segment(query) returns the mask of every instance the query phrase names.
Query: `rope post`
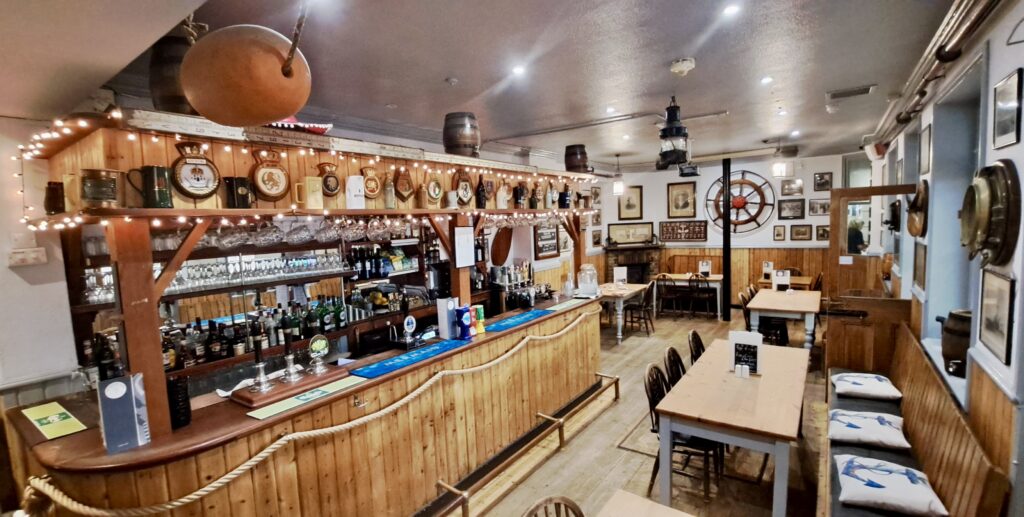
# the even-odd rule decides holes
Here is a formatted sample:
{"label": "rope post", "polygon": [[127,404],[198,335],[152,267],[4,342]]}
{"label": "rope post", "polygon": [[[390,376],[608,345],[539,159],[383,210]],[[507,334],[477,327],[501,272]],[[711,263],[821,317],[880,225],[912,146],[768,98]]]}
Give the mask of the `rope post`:
{"label": "rope post", "polygon": [[442,480],[437,480],[436,482],[437,486],[450,493],[456,495],[461,502],[460,504],[463,517],[469,517],[469,501],[470,493],[467,491],[462,491],[455,487],[448,484]]}
{"label": "rope post", "polygon": [[535,415],[547,421],[554,423],[557,427],[558,431],[559,443],[559,449],[563,448],[565,440],[564,431],[564,418],[557,418],[539,412]]}
{"label": "rope post", "polygon": [[614,400],[617,401],[620,399],[620,377],[602,373],[600,372],[596,372],[595,375],[599,378],[611,380],[614,384],[614,388],[615,394]]}

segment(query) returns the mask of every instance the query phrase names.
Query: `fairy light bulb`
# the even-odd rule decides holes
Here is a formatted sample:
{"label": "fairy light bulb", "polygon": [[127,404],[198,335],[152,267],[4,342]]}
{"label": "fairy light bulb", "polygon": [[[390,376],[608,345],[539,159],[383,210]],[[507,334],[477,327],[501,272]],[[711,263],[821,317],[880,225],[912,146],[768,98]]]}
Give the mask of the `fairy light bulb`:
{"label": "fairy light bulb", "polygon": [[135,141],[137,138],[135,134],[134,133],[130,133],[127,135],[127,139],[130,141]]}
{"label": "fairy light bulb", "polygon": [[284,214],[282,213],[278,213],[276,216],[277,220],[278,218],[279,220],[284,218]]}
{"label": "fairy light bulb", "polygon": [[56,119],[53,123],[56,127],[63,127],[64,125],[64,121],[60,119]]}
{"label": "fairy light bulb", "polygon": [[79,119],[77,122],[78,127],[85,128],[89,126],[88,122],[87,121],[83,119]]}
{"label": "fairy light bulb", "polygon": [[100,225],[105,227],[109,225],[109,221],[106,219],[104,219],[100,221]]}
{"label": "fairy light bulb", "polygon": [[294,204],[294,203],[290,205],[291,210],[296,210],[298,208],[297,204]]}
{"label": "fairy light bulb", "polygon": [[182,140],[182,138],[180,134],[175,134],[174,137],[176,141],[178,141]]}
{"label": "fairy light bulb", "polygon": [[266,150],[261,150],[259,154],[260,154],[261,157],[266,157],[268,154]]}
{"label": "fairy light bulb", "polygon": [[249,152],[247,148],[242,148],[241,151],[242,154],[248,154],[248,152]]}
{"label": "fairy light bulb", "polygon": [[329,152],[330,156],[335,156],[337,155],[337,151],[333,150],[332,150]]}
{"label": "fairy light bulb", "polygon": [[280,154],[281,157],[283,158],[287,157],[287,152],[283,151]]}
{"label": "fairy light bulb", "polygon": [[222,218],[220,222],[221,225],[224,226],[230,225],[230,221],[226,218]]}
{"label": "fairy light bulb", "polygon": [[151,136],[151,140],[154,144],[155,143],[159,142],[159,138],[155,135]]}
{"label": "fairy light bulb", "polygon": [[178,216],[176,220],[177,220],[177,222],[182,224],[186,222],[187,220],[188,219],[184,216]]}
{"label": "fairy light bulb", "polygon": [[298,153],[301,156],[305,156],[306,154],[306,150],[304,149],[300,149]]}
{"label": "fairy light bulb", "polygon": [[239,222],[240,225],[246,225],[247,223],[247,219],[243,217],[243,218],[240,219]]}
{"label": "fairy light bulb", "polygon": [[206,143],[204,143],[201,145],[201,149],[204,150],[208,150],[210,146]]}
{"label": "fairy light bulb", "polygon": [[231,150],[231,146],[229,145],[225,145],[223,149],[224,149],[225,152],[230,152]]}
{"label": "fairy light bulb", "polygon": [[123,112],[119,109],[115,109],[110,112],[110,114],[111,118],[116,119],[121,119],[123,116]]}
{"label": "fairy light bulb", "polygon": [[157,218],[154,218],[151,222],[152,226],[155,227],[160,227],[162,224],[161,220]]}
{"label": "fairy light bulb", "polygon": [[79,223],[79,224],[83,222],[83,218],[81,216],[77,216],[77,214],[73,219],[75,223]]}
{"label": "fairy light bulb", "polygon": [[67,127],[63,127],[61,130],[62,133],[67,134],[71,134],[71,129]]}

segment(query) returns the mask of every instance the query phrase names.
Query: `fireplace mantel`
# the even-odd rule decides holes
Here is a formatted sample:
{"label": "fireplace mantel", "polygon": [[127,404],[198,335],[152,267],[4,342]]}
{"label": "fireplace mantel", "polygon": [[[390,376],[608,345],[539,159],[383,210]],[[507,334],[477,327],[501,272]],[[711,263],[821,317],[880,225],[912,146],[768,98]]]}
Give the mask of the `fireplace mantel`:
{"label": "fireplace mantel", "polygon": [[613,245],[605,246],[606,260],[606,278],[613,278],[614,267],[628,267],[627,277],[631,283],[647,283],[660,273],[660,263],[662,244],[645,243],[637,244]]}

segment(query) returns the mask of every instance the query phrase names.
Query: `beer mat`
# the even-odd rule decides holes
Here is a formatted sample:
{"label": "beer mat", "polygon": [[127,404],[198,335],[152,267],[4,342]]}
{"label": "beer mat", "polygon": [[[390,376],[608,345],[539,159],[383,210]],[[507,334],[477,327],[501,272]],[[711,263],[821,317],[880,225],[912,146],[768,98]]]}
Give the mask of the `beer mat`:
{"label": "beer mat", "polygon": [[587,298],[583,299],[572,299],[555,305],[547,308],[551,312],[558,311],[569,309],[576,306],[581,305],[593,299],[591,298]]}
{"label": "beer mat", "polygon": [[486,326],[485,328],[487,332],[499,332],[508,330],[549,314],[554,311],[547,309],[530,309],[532,310],[512,316]]}
{"label": "beer mat", "polygon": [[366,378],[354,376],[350,375],[338,380],[310,390],[281,401],[266,406],[249,412],[246,415],[259,420],[263,420],[284,412],[306,404],[334,393],[359,384],[366,381]]}
{"label": "beer mat", "polygon": [[88,428],[60,404],[56,402],[48,403],[22,410],[22,412],[43,435],[48,440],[76,433]]}
{"label": "beer mat", "polygon": [[445,340],[422,347],[382,361],[355,369],[350,372],[354,375],[370,379],[382,376],[397,370],[428,359],[470,343],[470,341],[458,340]]}

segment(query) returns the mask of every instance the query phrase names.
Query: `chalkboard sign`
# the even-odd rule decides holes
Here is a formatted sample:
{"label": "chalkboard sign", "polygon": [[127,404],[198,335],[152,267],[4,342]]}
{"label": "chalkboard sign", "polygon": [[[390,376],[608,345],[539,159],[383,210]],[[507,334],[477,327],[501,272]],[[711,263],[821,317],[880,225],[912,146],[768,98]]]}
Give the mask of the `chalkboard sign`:
{"label": "chalkboard sign", "polygon": [[751,374],[758,374],[758,364],[760,345],[739,343],[733,343],[734,365],[743,365],[748,366]]}
{"label": "chalkboard sign", "polygon": [[559,254],[559,229],[560,223],[545,223],[534,226],[535,260],[557,257]]}

